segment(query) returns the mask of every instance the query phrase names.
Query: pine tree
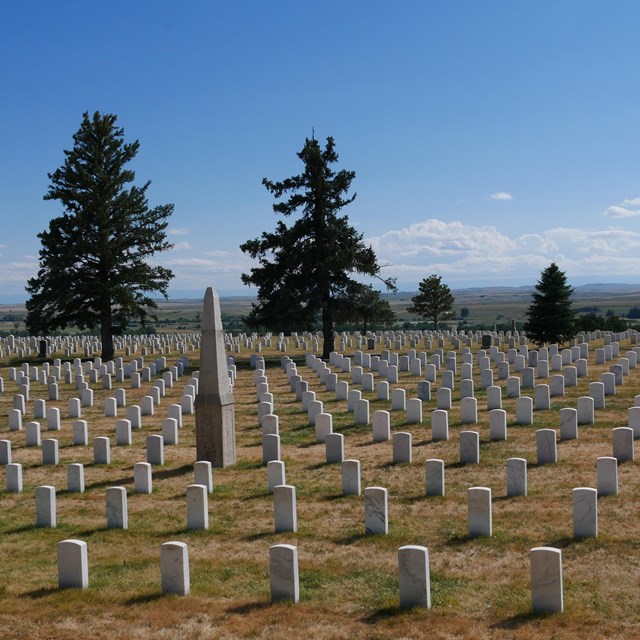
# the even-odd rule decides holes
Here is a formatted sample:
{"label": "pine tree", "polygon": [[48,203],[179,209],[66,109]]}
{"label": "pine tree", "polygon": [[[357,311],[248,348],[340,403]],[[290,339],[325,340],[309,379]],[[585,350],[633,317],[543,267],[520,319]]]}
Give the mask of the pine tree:
{"label": "pine tree", "polygon": [[419,294],[410,298],[413,304],[406,309],[408,313],[419,315],[433,321],[435,330],[438,330],[438,322],[452,316],[451,310],[455,300],[449,287],[441,282],[442,277],[434,274],[419,282]]}
{"label": "pine tree", "polygon": [[150,181],[140,187],[127,185],[135,180],[135,173],[124,166],[138,154],[139,142],[125,143],[123,129],[116,126],[116,116],[95,112],[92,118],[85,112],[80,128],[73,136],[73,149],[64,151],[65,163],[48,176],[51,182],[44,200],[57,200],[63,205],[64,214],[50,221],[48,230],[38,234],[42,244],[39,254],[39,270],[37,276],[28,281],[27,327],[34,334],[46,333],[69,326],[92,330],[100,326],[103,360],[110,360],[114,357],[113,336],[124,332],[131,318],[138,318],[143,325],[157,304],[150,294],[157,291],[165,296],[172,273],[169,269],[150,265],[145,261],[156,253],[173,247],[166,239],[167,220],[173,210],[171,203],[149,209],[146,194]]}
{"label": "pine tree", "polygon": [[540,345],[547,343],[562,343],[572,338],[576,332],[576,313],[572,306],[572,296],[573,290],[567,283],[566,274],[553,262],[548,268],[544,269],[532,295],[532,300],[526,314],[527,318],[524,327],[524,331],[530,340]]}
{"label": "pine tree", "polygon": [[374,290],[371,285],[363,285],[360,292],[352,297],[343,300],[338,309],[337,318],[338,323],[351,323],[357,326],[363,335],[375,327],[390,327],[397,321],[397,317],[388,300],[383,298],[379,291]]}
{"label": "pine tree", "polygon": [[[362,285],[351,277],[354,273],[379,277],[381,268],[372,249],[364,244],[362,235],[349,225],[348,217],[339,215],[340,211],[354,200],[355,196],[345,197],[355,176],[353,171],[341,170],[335,173],[330,166],[338,160],[333,138],[328,136],[324,150],[315,139],[306,139],[303,149],[297,154],[304,165],[304,172],[277,183],[264,178],[263,183],[277,200],[290,193],[288,199],[273,203],[273,212],[288,217],[298,212],[299,216],[289,227],[280,219],[274,232],[263,232],[259,238],[242,243],[240,249],[258,261],[258,266],[251,269],[251,273],[242,275],[243,284],[258,286],[258,300],[246,320],[248,324],[277,331],[285,320],[288,330],[312,328],[317,316],[321,316],[324,343],[322,357],[327,359],[334,347],[333,329],[340,300],[353,297],[361,290]],[[394,287],[393,282],[389,279],[383,281],[389,289]]]}

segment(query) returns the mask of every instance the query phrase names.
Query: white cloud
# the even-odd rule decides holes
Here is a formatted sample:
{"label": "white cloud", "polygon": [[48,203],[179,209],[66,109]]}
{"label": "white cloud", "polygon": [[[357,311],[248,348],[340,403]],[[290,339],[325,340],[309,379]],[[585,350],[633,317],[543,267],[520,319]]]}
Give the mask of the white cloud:
{"label": "white cloud", "polygon": [[640,197],[635,197],[637,198],[625,199],[622,204],[626,206],[639,206],[640,204]]}
{"label": "white cloud", "polygon": [[490,198],[493,200],[504,201],[508,201],[513,200],[513,196],[510,193],[506,192],[496,192],[498,193],[491,194]]}
{"label": "white cloud", "polygon": [[621,218],[640,217],[640,210],[634,210],[616,205],[608,207],[604,214],[605,216],[615,218]]}
{"label": "white cloud", "polygon": [[525,278],[534,281],[539,275],[540,271],[554,261],[572,277],[582,275],[607,276],[640,273],[640,233],[614,227],[602,229],[566,228],[560,227],[537,233],[530,233],[509,237],[493,226],[475,226],[456,221],[447,223],[437,219],[429,219],[401,229],[389,231],[379,236],[367,239],[376,252],[380,263],[390,265],[383,273],[404,280],[419,280],[433,273],[460,280]]}
{"label": "white cloud", "polygon": [[187,235],[191,232],[189,228],[171,228],[167,231],[169,235]]}
{"label": "white cloud", "polygon": [[185,241],[183,242],[179,242],[174,244],[173,249],[176,250],[191,250],[192,246],[189,242]]}

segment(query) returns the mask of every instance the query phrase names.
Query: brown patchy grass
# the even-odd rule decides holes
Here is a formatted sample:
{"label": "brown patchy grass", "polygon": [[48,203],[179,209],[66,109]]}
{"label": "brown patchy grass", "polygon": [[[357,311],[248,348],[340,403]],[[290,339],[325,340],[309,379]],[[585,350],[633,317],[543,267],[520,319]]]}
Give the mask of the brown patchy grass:
{"label": "brown patchy grass", "polygon": [[[0,491],[0,638],[74,639],[83,634],[96,638],[390,638],[640,638],[640,609],[636,604],[640,580],[640,484],[636,463],[619,466],[620,495],[599,499],[599,538],[577,541],[572,539],[571,490],[578,486],[596,486],[596,456],[611,455],[611,428],[627,424],[627,412],[639,390],[640,368],[634,370],[591,427],[581,426],[579,440],[558,443],[558,465],[536,467],[535,430],[544,427],[559,429],[558,411],[587,393],[588,380],[582,380],[562,398],[552,398],[552,410],[535,413],[533,427],[515,426],[515,400],[502,398],[510,420],[507,442],[489,442],[485,393],[478,390],[479,424],[461,426],[458,401],[450,413],[450,441],[432,443],[428,417],[436,402],[423,403],[423,425],[406,425],[403,412],[392,412],[392,429],[413,433],[413,464],[391,465],[391,443],[372,443],[370,428],[355,426],[343,403],[320,387],[314,373],[300,362],[298,368],[334,417],[334,429],[345,434],[345,456],[361,460],[362,486],[380,485],[389,488],[389,535],[365,537],[363,497],[342,497],[339,465],[324,465],[324,446],[318,444],[277,363],[280,354],[267,350],[269,384],[280,419],[283,458],[287,467],[287,482],[297,487],[299,532],[274,535],[272,500],[266,489],[266,470],[261,464],[261,435],[257,425],[253,372],[247,367],[248,352],[235,356],[239,366],[235,395],[238,464],[214,473],[215,490],[210,497],[210,527],[207,532],[186,531],[185,489],[193,480],[192,466],[195,459],[194,416],[185,416],[178,446],[165,447],[166,465],[154,468],[153,495],[133,494],[133,463],[146,459],[145,436],[159,431],[167,406],[178,399],[188,375],[169,391],[153,417],[143,417],[143,429],[134,431],[132,447],[115,447],[115,419],[102,416],[106,391],[94,384],[94,408],[82,408],[92,437],[105,434],[112,438],[112,465],[93,465],[92,447],[71,446],[71,419],[66,417],[71,388],[62,384],[60,402],[46,402],[61,409],[62,431],[48,432],[42,419],[42,436],[60,439],[60,465],[42,466],[40,449],[24,447],[24,432],[8,432],[6,415],[17,387],[8,378],[6,358],[0,369],[6,388],[0,396],[0,437],[12,440],[13,461],[23,463],[25,487],[22,495]],[[542,544],[563,549],[565,610],[563,615],[531,616],[528,549]],[[407,543],[429,547],[433,609],[405,611],[398,609],[397,548]],[[300,604],[269,604],[268,547],[281,541],[298,546],[301,577]],[[163,596],[160,591],[159,544],[174,539],[189,543],[192,591],[189,597]],[[90,587],[86,590],[57,590],[56,543],[69,537],[85,540],[89,547]],[[468,539],[466,531],[466,492],[471,485],[492,487],[494,534],[490,539]],[[116,484],[129,488],[129,530],[106,530],[105,489]],[[58,528],[35,528],[34,488],[45,483],[56,486],[58,494]],[[516,455],[529,461],[529,496],[505,499],[505,460]],[[424,460],[435,457],[446,460],[446,497],[429,499],[424,494]],[[464,429],[477,429],[481,438],[480,465],[458,465],[458,433]],[[66,492],[66,463],[84,462],[87,491],[80,495]],[[44,388],[33,381],[25,421],[33,420],[33,398],[46,397]],[[402,373],[400,384],[410,398],[416,395],[416,379]],[[127,404],[136,403],[147,391],[127,388]],[[596,367],[591,356],[589,380],[596,380],[607,367]],[[391,406],[366,393],[372,411]],[[199,353],[191,352],[192,367],[197,368]],[[301,361],[302,352],[288,353]],[[621,354],[631,346],[623,340]]]}

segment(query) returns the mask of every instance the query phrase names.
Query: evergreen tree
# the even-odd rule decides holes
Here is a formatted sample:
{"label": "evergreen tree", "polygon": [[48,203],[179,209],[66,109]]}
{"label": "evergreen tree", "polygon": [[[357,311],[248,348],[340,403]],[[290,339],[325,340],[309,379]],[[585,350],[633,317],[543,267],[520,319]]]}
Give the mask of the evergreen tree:
{"label": "evergreen tree", "polygon": [[554,262],[548,267],[542,271],[541,277],[532,294],[532,301],[526,313],[527,319],[524,325],[524,330],[530,340],[540,345],[547,343],[562,343],[572,338],[576,332],[576,314],[571,301],[573,290],[567,283],[566,276]]}
{"label": "evergreen tree", "polygon": [[350,298],[342,300],[337,313],[337,322],[342,323],[351,323],[357,326],[363,335],[375,327],[390,327],[396,322],[397,318],[388,300],[382,298],[380,292],[373,289],[371,285],[363,285],[360,292]]}
{"label": "evergreen tree", "polygon": [[434,322],[434,329],[438,330],[438,321],[447,319],[453,315],[451,311],[455,300],[449,287],[441,282],[441,277],[434,274],[419,282],[419,293],[411,298],[413,304],[407,308],[407,313],[419,315]]}
{"label": "evergreen tree", "polygon": [[[281,220],[277,222],[275,232],[263,232],[260,237],[243,243],[239,248],[258,261],[258,266],[251,269],[251,273],[242,275],[243,284],[258,286],[258,303],[254,305],[246,321],[252,325],[276,330],[285,315],[288,327],[309,328],[320,314],[324,341],[322,358],[327,359],[334,347],[334,327],[340,300],[354,297],[363,286],[352,278],[353,273],[379,277],[381,268],[372,249],[364,244],[362,235],[349,225],[348,217],[339,215],[340,210],[352,202],[356,196],[345,197],[355,176],[353,171],[341,170],[335,173],[330,166],[338,160],[333,138],[328,136],[324,150],[315,139],[306,139],[303,149],[297,154],[304,165],[304,172],[277,183],[264,178],[263,183],[277,200],[290,193],[288,199],[273,203],[273,212],[288,217],[299,212],[299,216],[289,227]],[[392,280],[383,280],[389,289],[394,287]]]}
{"label": "evergreen tree", "polygon": [[103,360],[110,360],[114,357],[113,337],[126,329],[128,320],[135,317],[143,324],[157,304],[150,294],[157,291],[165,296],[172,273],[169,269],[147,264],[146,259],[173,246],[166,239],[167,220],[173,210],[171,203],[149,209],[146,193],[150,181],[140,187],[127,185],[135,180],[135,173],[124,166],[138,154],[139,142],[125,143],[123,129],[116,126],[116,116],[95,112],[92,118],[85,112],[80,128],[73,136],[73,149],[64,151],[65,163],[49,176],[51,183],[44,200],[57,200],[63,205],[64,214],[50,221],[48,230],[38,234],[42,244],[39,254],[39,270],[37,276],[28,281],[27,325],[31,334],[42,334],[72,325],[82,329],[100,328]]}

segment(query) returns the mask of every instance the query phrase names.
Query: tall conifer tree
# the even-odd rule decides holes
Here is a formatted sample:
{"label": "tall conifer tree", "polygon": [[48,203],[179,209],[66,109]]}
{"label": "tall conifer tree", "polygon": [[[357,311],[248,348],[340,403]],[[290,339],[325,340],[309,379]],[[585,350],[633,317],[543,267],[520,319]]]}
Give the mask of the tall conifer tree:
{"label": "tall conifer tree", "polygon": [[275,330],[307,329],[314,325],[316,316],[320,315],[324,341],[322,358],[327,359],[334,347],[334,326],[340,301],[354,296],[361,291],[362,285],[352,278],[353,273],[379,277],[389,289],[394,287],[393,280],[380,278],[381,268],[371,247],[364,244],[363,237],[350,224],[346,215],[340,216],[339,212],[353,201],[356,196],[346,197],[356,172],[344,170],[334,172],[330,166],[338,161],[333,138],[328,136],[324,150],[314,138],[306,139],[303,149],[297,154],[304,165],[304,172],[276,183],[264,178],[263,183],[277,200],[290,193],[289,198],[273,204],[273,212],[288,217],[299,212],[299,216],[289,227],[280,219],[274,232],[263,232],[259,238],[245,242],[239,248],[258,261],[258,266],[251,269],[251,273],[242,275],[243,283],[258,286],[258,299],[247,319],[251,326],[260,326]]}
{"label": "tall conifer tree", "polygon": [[173,275],[169,269],[148,264],[146,260],[158,252],[172,248],[164,233],[173,209],[172,203],[149,209],[146,194],[150,181],[140,187],[131,185],[135,178],[134,172],[124,166],[138,154],[139,142],[125,143],[123,129],[116,126],[116,116],[95,112],[92,117],[85,113],[80,127],[73,137],[73,149],[64,151],[65,163],[48,176],[51,182],[44,200],[58,200],[65,212],[50,221],[49,228],[38,235],[42,243],[39,255],[40,266],[37,276],[28,281],[27,324],[29,331],[35,334],[48,333],[71,325],[83,329],[101,328],[102,358],[109,361],[114,355],[113,336],[123,332],[131,318],[138,318],[143,325],[157,304],[151,294],[156,291],[166,297],[168,284]]}
{"label": "tall conifer tree", "polygon": [[567,283],[566,274],[560,270],[556,263],[552,263],[548,268],[544,269],[532,295],[532,300],[526,314],[527,318],[524,327],[527,337],[532,341],[540,345],[547,343],[562,343],[572,338],[576,332],[576,313],[572,306],[572,299],[573,289]]}

